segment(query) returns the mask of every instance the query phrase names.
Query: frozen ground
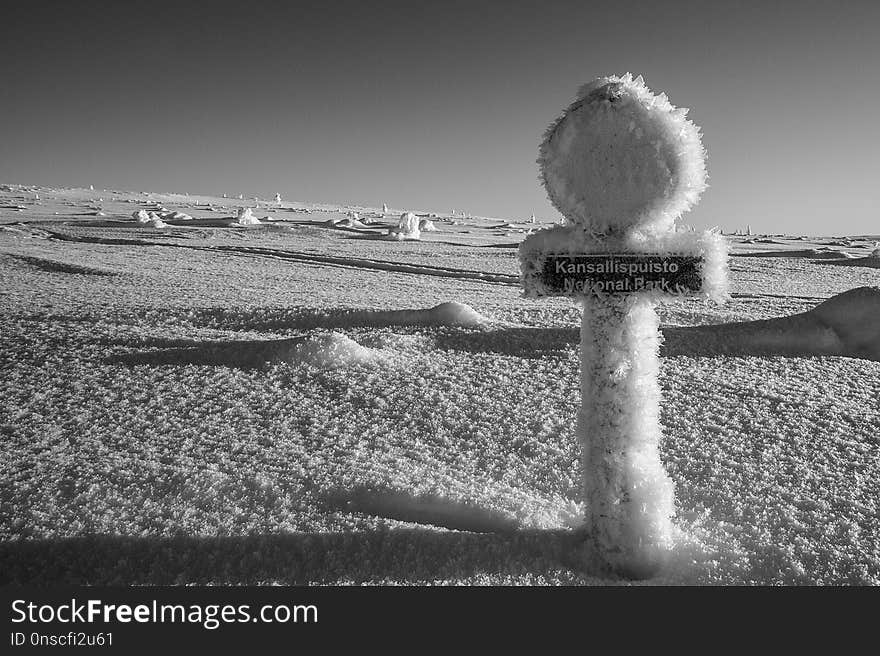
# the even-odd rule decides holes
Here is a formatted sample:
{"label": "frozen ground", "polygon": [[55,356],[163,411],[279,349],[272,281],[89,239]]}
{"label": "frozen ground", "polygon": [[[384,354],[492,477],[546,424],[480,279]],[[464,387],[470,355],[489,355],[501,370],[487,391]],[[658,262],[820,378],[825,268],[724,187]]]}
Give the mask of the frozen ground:
{"label": "frozen ground", "polygon": [[[405,207],[383,215],[375,210],[128,192],[0,187],[0,582],[176,583],[619,584],[577,556],[578,456],[573,430],[578,401],[578,309],[570,299],[531,301],[520,298],[515,246],[533,224],[441,214],[429,217],[437,229],[412,242],[387,239]],[[669,566],[648,584],[880,584],[880,291],[852,289],[880,286],[872,237],[731,237],[732,301],[720,307],[693,300],[671,303],[661,310],[666,341],[661,377],[664,396],[662,457],[677,489],[679,542]],[[138,222],[132,213],[164,209],[166,228]],[[246,204],[261,224],[243,225],[235,219]]]}

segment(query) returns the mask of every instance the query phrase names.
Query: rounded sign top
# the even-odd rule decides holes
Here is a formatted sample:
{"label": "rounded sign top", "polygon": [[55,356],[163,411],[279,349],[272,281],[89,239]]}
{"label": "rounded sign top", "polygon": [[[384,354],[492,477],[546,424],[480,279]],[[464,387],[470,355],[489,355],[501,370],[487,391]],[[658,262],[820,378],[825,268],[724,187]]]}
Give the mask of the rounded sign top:
{"label": "rounded sign top", "polygon": [[699,128],[686,118],[687,109],[676,109],[663,94],[655,95],[644,85],[643,78],[626,75],[599,78],[581,87],[578,97],[548,129],[541,147],[539,161],[544,185],[551,201],[569,222],[595,233],[614,233],[636,228],[646,230],[670,230],[680,215],[695,204],[706,185],[705,152],[700,140]]}

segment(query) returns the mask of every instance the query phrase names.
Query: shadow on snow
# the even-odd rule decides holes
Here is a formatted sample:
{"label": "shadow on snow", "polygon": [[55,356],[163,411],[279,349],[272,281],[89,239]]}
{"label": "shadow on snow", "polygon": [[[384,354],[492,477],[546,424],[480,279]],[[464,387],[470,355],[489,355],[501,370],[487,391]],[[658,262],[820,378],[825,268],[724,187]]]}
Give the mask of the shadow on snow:
{"label": "shadow on snow", "polygon": [[571,569],[576,537],[571,531],[522,531],[514,533],[447,532],[416,528],[340,532],[272,534],[226,537],[138,537],[103,535],[54,539],[6,541],[0,544],[0,584],[167,584],[198,583],[249,584],[269,582],[291,584],[374,581],[391,578],[412,581],[450,580],[479,574],[543,572],[550,568]]}

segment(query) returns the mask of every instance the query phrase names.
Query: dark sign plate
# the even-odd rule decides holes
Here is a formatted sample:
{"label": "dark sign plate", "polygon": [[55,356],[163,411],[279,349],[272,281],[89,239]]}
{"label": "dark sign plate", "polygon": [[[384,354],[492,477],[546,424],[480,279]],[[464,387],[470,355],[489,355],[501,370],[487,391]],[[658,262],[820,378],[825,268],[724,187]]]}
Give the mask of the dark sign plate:
{"label": "dark sign plate", "polygon": [[624,294],[655,291],[672,295],[686,295],[700,293],[702,286],[702,257],[683,255],[611,254],[609,253],[582,255],[549,255],[545,257],[542,267],[538,273],[545,295]]}

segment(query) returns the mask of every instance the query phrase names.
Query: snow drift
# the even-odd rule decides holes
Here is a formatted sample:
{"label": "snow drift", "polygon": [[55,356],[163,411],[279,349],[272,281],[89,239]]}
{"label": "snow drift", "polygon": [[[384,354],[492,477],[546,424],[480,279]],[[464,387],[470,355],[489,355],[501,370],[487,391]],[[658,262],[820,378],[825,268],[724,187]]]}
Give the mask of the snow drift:
{"label": "snow drift", "polygon": [[356,326],[360,325],[381,326],[406,325],[472,327],[476,328],[488,326],[492,321],[478,312],[469,305],[457,302],[445,302],[426,309],[384,310],[357,310],[349,312],[336,320],[340,326]]}
{"label": "snow drift", "polygon": [[684,355],[695,352],[708,355],[752,355],[845,356],[880,361],[880,287],[859,287],[832,297],[808,312],[771,319],[704,326],[682,327],[666,329],[668,349]]}

